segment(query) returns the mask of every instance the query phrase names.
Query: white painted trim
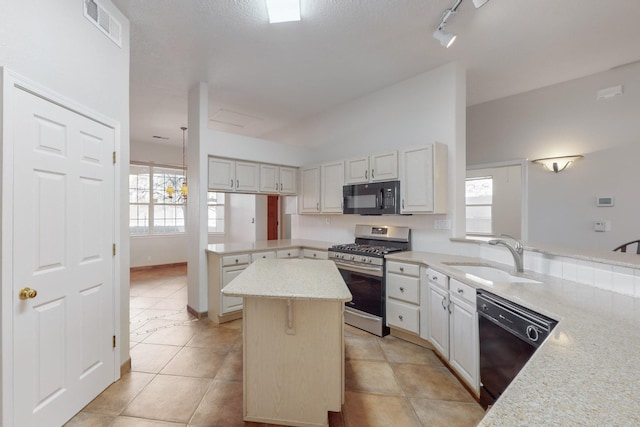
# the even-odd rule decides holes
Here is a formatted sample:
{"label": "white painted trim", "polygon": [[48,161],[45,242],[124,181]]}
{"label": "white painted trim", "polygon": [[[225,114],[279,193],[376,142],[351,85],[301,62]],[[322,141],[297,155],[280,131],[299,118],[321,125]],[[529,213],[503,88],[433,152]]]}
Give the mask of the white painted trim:
{"label": "white painted trim", "polygon": [[521,166],[521,184],[522,188],[521,190],[522,194],[521,209],[521,240],[526,241],[528,240],[528,182],[529,166],[530,162],[526,159],[517,159],[511,160],[497,162],[493,162],[473,165],[467,165],[466,170],[468,171],[481,169],[485,169],[514,166]]}
{"label": "white painted trim", "polygon": [[[13,425],[13,343],[13,329],[12,325],[13,315],[13,258],[12,254],[13,240],[13,233],[3,230],[13,230],[13,214],[12,209],[14,168],[13,167],[13,146],[11,137],[14,133],[12,126],[15,122],[12,118],[14,109],[12,107],[15,89],[23,90],[104,125],[114,130],[114,147],[117,159],[121,159],[122,144],[121,137],[121,126],[119,122],[57,93],[4,67],[0,67],[0,154],[2,161],[0,174],[2,193],[0,204],[1,217],[0,230],[1,247],[0,252],[1,279],[0,302],[0,331],[1,335],[0,368],[1,387],[0,394],[0,418],[3,425]],[[120,298],[121,250],[118,250],[113,260],[114,264],[114,331],[118,345],[113,351],[114,359],[113,381],[119,380],[121,360],[119,347],[123,345],[121,333]],[[121,210],[120,196],[121,170],[119,160],[114,166],[114,242],[118,248],[123,248],[119,231],[121,226],[120,214]]]}

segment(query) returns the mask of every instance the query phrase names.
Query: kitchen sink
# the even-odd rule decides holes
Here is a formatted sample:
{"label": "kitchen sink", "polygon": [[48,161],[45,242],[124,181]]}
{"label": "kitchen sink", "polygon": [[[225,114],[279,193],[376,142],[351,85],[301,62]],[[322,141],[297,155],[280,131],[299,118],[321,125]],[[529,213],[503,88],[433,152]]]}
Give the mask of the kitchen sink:
{"label": "kitchen sink", "polygon": [[519,276],[515,276],[501,269],[485,265],[469,264],[452,264],[450,266],[465,273],[467,277],[474,280],[481,279],[482,281],[495,282],[519,283],[540,284],[543,282],[526,278]]}

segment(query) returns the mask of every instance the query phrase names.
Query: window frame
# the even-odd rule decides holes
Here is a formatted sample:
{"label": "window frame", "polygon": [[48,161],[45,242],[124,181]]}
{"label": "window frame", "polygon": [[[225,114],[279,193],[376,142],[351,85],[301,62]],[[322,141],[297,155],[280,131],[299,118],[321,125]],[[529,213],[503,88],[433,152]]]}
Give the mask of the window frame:
{"label": "window frame", "polygon": [[[148,168],[148,202],[133,202],[129,201],[129,206],[146,206],[148,222],[146,232],[136,233],[131,233],[131,216],[129,219],[129,236],[139,238],[165,236],[181,236],[187,234],[187,205],[186,200],[174,203],[167,203],[155,201],[153,197],[154,189],[154,169],[167,169],[178,172],[175,174],[183,176],[184,172],[183,168],[179,166],[145,162],[131,161],[130,166],[144,167]],[[184,231],[156,232],[155,220],[155,206],[167,206],[182,207],[184,210]],[[175,194],[179,194],[179,187]],[[131,169],[128,176],[131,177]],[[131,185],[128,190],[131,191]]]}
{"label": "window frame", "polygon": [[[219,191],[215,191],[207,190],[207,234],[213,236],[222,236],[226,234],[227,216],[227,193]],[[214,231],[216,232],[209,231],[209,206],[222,206],[224,214],[222,221],[222,231]],[[223,203],[209,203],[209,196],[208,198],[209,193],[219,193],[224,195],[224,199]]]}
{"label": "window frame", "polygon": [[[492,175],[486,175],[488,176],[465,177],[465,220],[466,234],[470,235],[479,236],[493,236],[494,231],[493,216],[493,181],[494,179]],[[467,198],[466,185],[469,181],[486,180],[490,179],[492,184],[492,188],[491,203],[467,203]],[[490,222],[490,230],[487,232],[469,231],[467,225],[469,218],[467,212],[468,207],[489,207],[490,209],[489,224]]]}

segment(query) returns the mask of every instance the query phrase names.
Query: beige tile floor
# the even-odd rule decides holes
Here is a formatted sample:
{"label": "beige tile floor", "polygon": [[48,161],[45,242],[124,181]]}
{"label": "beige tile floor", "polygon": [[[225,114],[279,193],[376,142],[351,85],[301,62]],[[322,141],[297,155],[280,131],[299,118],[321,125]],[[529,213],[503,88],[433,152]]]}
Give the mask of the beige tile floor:
{"label": "beige tile floor", "polygon": [[[131,427],[160,426],[206,426],[210,427],[263,426],[255,423],[245,423],[242,419],[242,355],[241,320],[219,325],[207,320],[196,320],[186,312],[186,268],[179,266],[132,272],[131,277],[131,348],[132,370],[102,393],[68,422],[68,426],[97,426]],[[330,413],[330,427],[475,426],[485,412],[444,366],[432,351],[390,336],[381,339],[347,325],[345,332],[346,352],[346,395],[342,413]]]}

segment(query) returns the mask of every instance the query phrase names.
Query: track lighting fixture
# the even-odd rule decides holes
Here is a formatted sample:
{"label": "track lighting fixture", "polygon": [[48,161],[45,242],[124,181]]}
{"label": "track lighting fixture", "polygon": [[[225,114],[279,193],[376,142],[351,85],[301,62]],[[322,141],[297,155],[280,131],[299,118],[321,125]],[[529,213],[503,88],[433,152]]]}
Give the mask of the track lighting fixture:
{"label": "track lighting fixture", "polygon": [[[446,48],[450,47],[456,39],[457,35],[450,33],[446,33],[445,28],[448,20],[452,15],[456,13],[462,2],[462,0],[455,0],[451,8],[447,9],[443,12],[441,20],[436,30],[433,34],[433,37],[440,42],[440,44]],[[490,0],[473,0],[473,3],[476,8],[479,8],[488,2]]]}

